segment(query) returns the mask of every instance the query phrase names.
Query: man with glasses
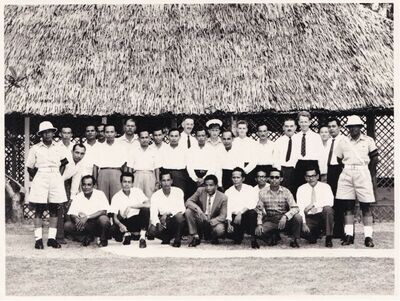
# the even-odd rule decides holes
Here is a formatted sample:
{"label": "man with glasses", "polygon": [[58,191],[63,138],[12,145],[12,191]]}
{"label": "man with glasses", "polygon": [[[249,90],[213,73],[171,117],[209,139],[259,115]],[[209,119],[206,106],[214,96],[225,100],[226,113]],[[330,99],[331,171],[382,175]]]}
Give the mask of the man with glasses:
{"label": "man with glasses", "polygon": [[265,170],[261,169],[257,169],[256,174],[255,180],[257,184],[258,185],[254,186],[254,190],[255,190],[257,194],[257,196],[261,189],[267,188],[270,186],[268,182],[267,184],[267,174]]}
{"label": "man with glasses", "polygon": [[290,242],[290,246],[293,248],[299,248],[298,240],[300,237],[302,226],[302,218],[299,214],[299,207],[295,202],[292,194],[288,189],[280,185],[283,179],[280,170],[273,168],[270,173],[270,187],[261,190],[259,194],[259,200],[256,207],[257,217],[257,226],[255,232],[256,235],[260,237],[265,236],[270,236],[269,246],[277,245],[279,231],[290,230],[293,236]]}
{"label": "man with glasses", "polygon": [[300,211],[299,213],[303,219],[302,231],[304,236],[309,242],[311,244],[315,244],[322,231],[326,234],[325,246],[331,248],[332,246],[332,240],[334,217],[334,212],[332,208],[333,204],[333,196],[331,188],[328,184],[318,181],[318,174],[315,168],[307,168],[305,176],[306,183],[299,187],[297,191],[297,202]]}

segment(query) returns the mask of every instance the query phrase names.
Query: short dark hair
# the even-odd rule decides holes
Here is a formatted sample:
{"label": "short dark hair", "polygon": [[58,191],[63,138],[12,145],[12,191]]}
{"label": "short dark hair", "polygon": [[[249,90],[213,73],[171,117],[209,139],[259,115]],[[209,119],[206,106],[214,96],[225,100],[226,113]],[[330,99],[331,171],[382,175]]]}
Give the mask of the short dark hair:
{"label": "short dark hair", "polygon": [[328,127],[328,125],[327,124],[321,124],[318,129],[318,131],[322,130],[320,129],[324,127]]}
{"label": "short dark hair", "polygon": [[276,168],[272,168],[270,171],[269,177],[271,173],[272,172],[279,172],[279,175],[282,176],[281,170],[280,170]]}
{"label": "short dark hair", "polygon": [[205,182],[209,180],[212,180],[216,186],[217,184],[218,186],[218,180],[216,176],[212,174],[209,174],[211,175],[207,175],[204,179],[204,183]]}
{"label": "short dark hair", "polygon": [[196,128],[195,133],[197,136],[197,133],[201,131],[205,131],[205,132],[207,136],[207,130],[202,126],[198,126],[200,127]]}
{"label": "short dark hair", "polygon": [[235,167],[232,171],[232,175],[234,171],[235,172],[240,172],[242,177],[245,177],[245,172],[242,168],[238,167]]}
{"label": "short dark hair", "polygon": [[140,129],[139,127],[138,134],[140,137],[140,133],[145,132],[146,132],[150,134],[150,130],[147,128],[141,127]]}
{"label": "short dark hair", "polygon": [[74,144],[73,147],[72,151],[75,151],[76,147],[80,147],[85,149],[86,151],[86,149],[85,145],[81,143],[76,143],[78,144]]}
{"label": "short dark hair", "polygon": [[86,125],[85,130],[86,131],[88,127],[94,127],[95,131],[96,130],[96,126],[93,124],[88,124],[90,125]]}
{"label": "short dark hair", "polygon": [[116,128],[114,124],[108,123],[104,125],[104,130],[106,127],[110,127],[110,126],[114,127],[114,130],[116,130]]}
{"label": "short dark hair", "polygon": [[92,179],[92,182],[94,186],[96,183],[96,179],[91,175],[86,175],[82,177],[81,180],[81,185],[83,185],[84,181],[84,180],[88,179]]}
{"label": "short dark hair", "polygon": [[96,125],[96,129],[97,131],[98,127],[103,126],[104,127],[107,125],[103,123]]}
{"label": "short dark hair", "polygon": [[132,182],[134,181],[134,177],[133,173],[129,172],[123,172],[120,176],[120,181],[122,184],[123,177],[130,177],[132,178]]}
{"label": "short dark hair", "polygon": [[328,124],[332,122],[336,122],[336,124],[340,127],[341,127],[341,123],[339,119],[334,117],[331,117],[333,118],[329,118],[327,121],[327,125]]}
{"label": "short dark hair", "polygon": [[135,120],[132,118],[128,118],[124,121],[124,125],[126,125],[128,121],[131,121],[135,123],[136,126],[136,120]]}
{"label": "short dark hair", "polygon": [[168,134],[168,136],[171,132],[176,131],[179,133],[180,136],[180,132],[178,128],[174,127],[170,129]]}
{"label": "short dark hair", "polygon": [[315,171],[318,176],[319,172],[318,168],[314,167],[316,166],[310,165],[308,167],[307,165],[305,169],[305,173],[308,171]]}
{"label": "short dark hair", "polygon": [[72,127],[70,125],[66,124],[65,124],[60,127],[60,131],[61,133],[62,129],[67,128],[71,129],[71,133],[72,131]]}
{"label": "short dark hair", "polygon": [[224,133],[229,132],[232,136],[233,138],[234,136],[233,132],[229,129],[224,128],[221,133],[222,136]]}
{"label": "short dark hair", "polygon": [[172,180],[172,172],[171,174],[170,170],[166,169],[162,169],[159,176],[160,177],[160,181],[164,175],[170,175],[170,176]]}
{"label": "short dark hair", "polygon": [[248,122],[245,120],[240,120],[237,122],[237,126],[241,124],[242,124],[246,125],[247,129],[249,127]]}
{"label": "short dark hair", "polygon": [[268,126],[267,123],[262,121],[263,122],[259,122],[257,125],[257,129],[258,131],[261,126],[266,126],[268,130]]}
{"label": "short dark hair", "polygon": [[295,123],[296,125],[296,120],[294,118],[291,117],[285,118],[284,122],[283,123],[283,124],[288,121],[291,121]]}
{"label": "short dark hair", "polygon": [[153,133],[157,131],[161,131],[163,134],[163,127],[159,125],[157,125],[153,127],[152,132]]}

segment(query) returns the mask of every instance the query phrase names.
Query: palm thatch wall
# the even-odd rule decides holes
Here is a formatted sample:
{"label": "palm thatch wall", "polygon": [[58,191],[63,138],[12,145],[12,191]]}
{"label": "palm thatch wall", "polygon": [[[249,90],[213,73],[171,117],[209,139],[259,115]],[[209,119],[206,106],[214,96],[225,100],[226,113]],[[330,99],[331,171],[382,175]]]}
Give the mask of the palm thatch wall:
{"label": "palm thatch wall", "polygon": [[368,108],[393,108],[393,22],[358,4],[264,4],[248,5],[208,4],[204,5],[125,5],[5,6],[5,49],[6,83],[5,112],[12,113],[51,115],[67,114],[80,115],[156,115],[168,112],[174,114],[202,114],[217,111],[236,113],[253,113],[267,111],[287,112],[303,109],[337,111]]}

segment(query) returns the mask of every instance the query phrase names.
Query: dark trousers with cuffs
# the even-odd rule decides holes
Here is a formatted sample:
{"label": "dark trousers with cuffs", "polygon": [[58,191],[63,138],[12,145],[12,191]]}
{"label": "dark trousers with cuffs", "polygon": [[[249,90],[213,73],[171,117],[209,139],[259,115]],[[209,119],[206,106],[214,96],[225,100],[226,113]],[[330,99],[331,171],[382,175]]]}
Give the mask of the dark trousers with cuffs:
{"label": "dark trousers with cuffs", "polygon": [[184,213],[178,213],[174,215],[170,215],[166,217],[166,228],[158,227],[150,227],[148,233],[148,235],[150,235],[163,241],[169,241],[173,238],[174,238],[176,242],[181,240],[182,232],[185,226],[185,221],[186,221]]}
{"label": "dark trousers with cuffs", "polygon": [[212,226],[208,221],[204,222],[200,221],[198,215],[193,209],[187,208],[185,212],[185,216],[188,224],[189,235],[199,234],[200,236],[203,235],[206,240],[223,237],[225,234],[225,223],[217,223],[216,225]]}
{"label": "dark trousers with cuffs", "polygon": [[236,241],[242,241],[245,233],[250,234],[253,238],[255,235],[255,229],[257,225],[257,212],[253,209],[249,209],[242,214],[241,224],[239,225],[234,224],[233,222],[236,216],[235,214],[232,214],[232,223],[231,223],[234,229],[233,233],[227,233],[227,237],[228,239],[232,239]]}
{"label": "dark trousers with cuffs", "polygon": [[85,227],[83,231],[78,231],[74,222],[70,221],[65,222],[64,228],[66,236],[71,236],[73,240],[82,241],[86,236],[93,240],[95,236],[100,237],[100,240],[107,240],[111,225],[109,219],[106,215],[102,215],[94,219],[89,219],[86,223]]}
{"label": "dark trousers with cuffs", "polygon": [[271,234],[275,233],[276,234],[280,232],[278,231],[285,231],[289,232],[294,236],[292,237],[297,239],[300,238],[302,226],[303,220],[302,222],[302,217],[298,214],[296,214],[289,220],[286,223],[285,229],[281,230],[278,229],[278,225],[281,218],[282,218],[283,214],[275,214],[271,215],[268,215],[264,216],[263,221],[263,234],[264,236],[268,236]]}
{"label": "dark trousers with cuffs", "polygon": [[223,191],[225,191],[230,187],[232,186],[232,170],[228,169],[222,169],[222,185]]}
{"label": "dark trousers with cuffs", "polygon": [[305,221],[310,230],[310,233],[302,233],[303,237],[308,240],[317,240],[322,232],[324,232],[326,236],[333,236],[334,214],[334,210],[329,206],[324,206],[322,212],[316,214],[306,215],[305,217],[306,221]]}
{"label": "dark trousers with cuffs", "polygon": [[[333,208],[335,213],[334,218],[333,238],[341,238],[345,236],[344,229],[344,215],[345,211],[343,206],[343,202],[335,198]],[[327,182],[331,187],[334,196],[336,196],[337,186],[339,177],[343,169],[343,165],[328,165]]]}
{"label": "dark trousers with cuffs", "polygon": [[67,196],[68,201],[64,203],[62,203],[58,205],[57,214],[57,232],[56,239],[59,240],[63,240],[65,237],[64,223],[68,220],[69,220],[69,216],[67,214],[69,208],[71,203],[70,194],[71,196],[71,188],[72,178],[68,179],[68,180],[64,181],[64,185]]}
{"label": "dark trousers with cuffs", "polygon": [[[126,219],[124,219],[120,216],[118,216],[118,217],[122,224],[126,226],[127,230],[132,233],[137,233],[141,231],[142,230],[147,230],[149,226],[150,212],[151,211],[147,208],[141,208],[139,214],[138,214]],[[120,231],[119,226],[114,223],[111,229],[112,236],[118,241],[122,241],[124,233]]]}
{"label": "dark trousers with cuffs", "polygon": [[318,165],[318,160],[298,160],[298,161],[295,167],[294,174],[294,198],[296,198],[297,189],[302,185],[306,183],[305,176],[306,170],[311,167],[316,169],[317,173],[320,174],[319,163]]}
{"label": "dark trousers with cuffs", "polygon": [[[286,187],[293,195],[295,198],[294,179],[294,167],[291,167],[281,166],[281,169],[283,180],[281,184],[281,186]],[[266,175],[269,176],[269,174]]]}

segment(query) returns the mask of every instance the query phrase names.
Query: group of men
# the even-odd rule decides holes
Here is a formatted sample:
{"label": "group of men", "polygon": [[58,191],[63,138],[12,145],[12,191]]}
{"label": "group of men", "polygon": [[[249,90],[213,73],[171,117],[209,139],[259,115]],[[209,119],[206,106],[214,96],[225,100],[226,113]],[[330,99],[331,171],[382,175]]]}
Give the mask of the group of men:
{"label": "group of men", "polygon": [[124,122],[124,134],[117,139],[115,126],[110,124],[96,126],[88,125],[85,130],[85,143],[72,144],[72,129],[66,125],[61,128],[59,143],[53,139],[57,129],[48,121],[41,122],[38,133],[42,140],[30,150],[26,164],[32,181],[29,199],[35,210],[35,248],[43,250],[42,229],[42,216],[45,209],[49,209],[50,219],[47,245],[59,249],[67,237],[80,241],[85,247],[99,236],[99,246],[106,246],[111,237],[125,245],[138,239],[140,248],[145,248],[147,239],[158,238],[164,244],[180,247],[183,234],[188,237],[188,247],[196,247],[203,239],[217,245],[221,238],[231,239],[236,244],[241,244],[245,233],[251,236],[251,248],[259,248],[258,239],[262,239],[275,246],[280,240],[280,230],[291,236],[290,246],[297,248],[301,237],[313,244],[325,234],[325,247],[332,247],[332,238],[340,238],[343,246],[354,243],[354,218],[355,200],[359,201],[363,216],[365,246],[373,248],[371,203],[375,202],[370,170],[378,161],[378,152],[373,139],[360,133],[364,124],[358,115],[349,116],[346,125],[350,134],[347,138],[340,133],[341,123],[336,119],[329,119],[327,124],[331,137],[325,147],[320,136],[310,129],[311,117],[309,111],[298,112],[299,133],[294,119],[284,120],[283,135],[274,142],[268,139],[268,127],[264,122],[257,125],[258,142],[248,136],[248,123],[242,119],[236,123],[237,137],[216,118],[206,122],[206,128],[198,127],[194,130],[194,120],[186,117],[182,123],[182,132],[172,127],[166,135],[162,128],[155,127],[152,131],[146,128],[137,129],[135,120],[129,119]]}

